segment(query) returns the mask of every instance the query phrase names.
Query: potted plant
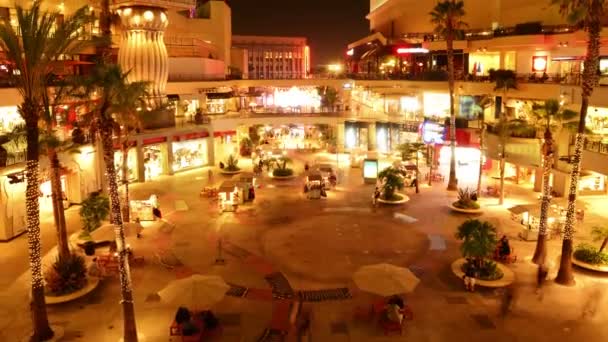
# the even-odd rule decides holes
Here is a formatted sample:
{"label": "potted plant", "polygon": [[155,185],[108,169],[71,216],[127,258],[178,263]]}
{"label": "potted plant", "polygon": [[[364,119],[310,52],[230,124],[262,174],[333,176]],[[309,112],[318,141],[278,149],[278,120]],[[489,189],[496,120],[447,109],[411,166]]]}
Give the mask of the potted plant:
{"label": "potted plant", "polygon": [[392,167],[387,167],[378,174],[378,178],[379,178],[382,184],[381,189],[381,195],[378,202],[385,203],[403,203],[408,198],[404,195],[397,193],[397,190],[402,190],[404,187],[404,177],[403,173],[399,169]]}
{"label": "potted plant", "polygon": [[284,156],[275,160],[275,167],[272,172],[273,177],[276,178],[289,178],[293,177],[294,174],[293,169],[287,167],[288,164],[292,162],[290,158]]}
{"label": "potted plant", "polygon": [[48,270],[45,273],[46,296],[63,296],[80,290],[87,285],[87,272],[85,260],[82,256],[75,254],[71,254],[65,258],[58,257]]}
{"label": "potted plant", "polygon": [[479,204],[477,201],[477,196],[476,192],[467,188],[460,188],[458,191],[458,200],[452,203],[450,207],[454,211],[462,213],[477,214],[482,212]]}
{"label": "potted plant", "polygon": [[221,172],[224,174],[235,174],[240,172],[241,170],[238,166],[238,160],[235,156],[231,154],[226,161],[226,165],[224,169]]}
{"label": "potted plant", "polygon": [[603,241],[598,249],[590,244],[579,244],[573,254],[573,263],[577,264],[578,266],[598,271],[608,272],[608,253],[604,251],[608,243],[608,227],[597,226],[593,228],[591,233],[594,241]]}
{"label": "potted plant", "polygon": [[101,226],[102,221],[108,217],[110,210],[110,206],[109,199],[97,192],[92,192],[84,202],[83,200],[79,213],[83,223],[83,231],[80,237],[84,239],[90,238],[90,233]]}
{"label": "potted plant", "polygon": [[498,241],[497,238],[496,228],[488,222],[475,219],[469,219],[460,225],[455,236],[458,239],[463,241],[460,249],[466,261],[462,266],[462,271],[467,273],[467,270],[472,270],[478,279],[489,281],[497,280],[503,277],[503,273],[495,262],[488,257],[494,252]]}

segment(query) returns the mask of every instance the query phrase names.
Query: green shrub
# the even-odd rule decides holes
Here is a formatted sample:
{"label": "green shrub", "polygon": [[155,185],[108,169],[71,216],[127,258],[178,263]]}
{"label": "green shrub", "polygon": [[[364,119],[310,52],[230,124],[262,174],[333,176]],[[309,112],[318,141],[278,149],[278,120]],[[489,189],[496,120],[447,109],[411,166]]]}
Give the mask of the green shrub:
{"label": "green shrub", "polygon": [[88,232],[92,232],[93,231],[101,226],[101,222],[107,218],[109,214],[110,210],[110,203],[108,198],[96,192],[90,194],[88,198],[83,202],[79,212],[84,225],[83,229]]}
{"label": "green shrub", "polygon": [[504,276],[503,272],[498,268],[497,263],[491,260],[487,259],[483,260],[480,266],[476,265],[475,261],[471,259],[467,259],[467,262],[463,265],[461,270],[466,273],[468,269],[472,268],[477,278],[481,280],[492,281],[500,279]]}
{"label": "green shrub", "polygon": [[292,169],[288,168],[278,168],[273,170],[273,176],[278,177],[285,177],[292,176],[294,172],[293,171]]}
{"label": "green shrub", "polygon": [[238,159],[232,155],[229,155],[228,159],[227,159],[225,171],[233,172],[240,171],[240,169],[238,166]]}
{"label": "green shrub", "polygon": [[48,295],[59,296],[69,294],[81,289],[85,287],[87,283],[86,275],[87,271],[86,267],[85,260],[81,255],[71,254],[68,258],[62,259],[58,257],[51,267],[45,274],[46,291]]}
{"label": "green shrub", "polygon": [[479,209],[480,205],[473,199],[475,192],[467,188],[463,189],[461,187],[458,191],[458,200],[452,204],[454,207],[462,209]]}
{"label": "green shrub", "polygon": [[597,249],[597,248],[589,244],[580,244],[576,249],[573,255],[575,259],[594,265],[608,265],[608,253],[600,252]]}
{"label": "green shrub", "polygon": [[383,194],[381,197],[382,200],[391,201],[399,201],[403,199],[404,198],[400,195],[395,193],[394,192],[390,198],[385,198]]}

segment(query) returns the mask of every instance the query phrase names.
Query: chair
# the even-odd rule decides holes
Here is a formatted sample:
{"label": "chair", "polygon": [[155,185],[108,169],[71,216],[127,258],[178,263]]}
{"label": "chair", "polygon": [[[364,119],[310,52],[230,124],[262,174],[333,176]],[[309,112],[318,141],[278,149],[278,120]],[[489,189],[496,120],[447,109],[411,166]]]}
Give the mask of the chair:
{"label": "chair", "polygon": [[403,332],[403,322],[399,322],[391,321],[385,318],[384,318],[379,321],[379,323],[384,333],[384,335],[388,335],[392,333],[398,332],[400,336]]}

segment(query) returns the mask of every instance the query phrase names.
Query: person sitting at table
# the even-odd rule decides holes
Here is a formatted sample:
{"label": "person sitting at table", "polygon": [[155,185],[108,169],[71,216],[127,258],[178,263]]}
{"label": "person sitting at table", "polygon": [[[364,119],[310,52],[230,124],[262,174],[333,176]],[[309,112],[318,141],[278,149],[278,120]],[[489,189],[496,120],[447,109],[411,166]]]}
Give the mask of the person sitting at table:
{"label": "person sitting at table", "polygon": [[190,313],[188,309],[184,307],[179,307],[176,313],[175,318],[175,322],[178,324],[182,324],[186,322],[190,321],[191,317]]}
{"label": "person sitting at table", "polygon": [[214,330],[219,325],[219,321],[216,316],[211,312],[213,311],[205,311],[201,313],[201,318],[204,324],[205,329],[210,330]]}
{"label": "person sitting at table", "polygon": [[503,235],[499,243],[499,256],[501,260],[506,260],[504,259],[508,258],[511,253],[511,248],[508,239],[505,234]]}
{"label": "person sitting at table", "polygon": [[400,309],[403,309],[405,305],[405,303],[402,297],[397,295],[394,295],[389,298],[387,303],[390,304],[394,304],[398,306],[399,306]]}
{"label": "person sitting at table", "polygon": [[401,324],[403,320],[403,314],[399,305],[395,304],[390,304],[390,303],[385,306],[386,317],[389,321],[394,322]]}

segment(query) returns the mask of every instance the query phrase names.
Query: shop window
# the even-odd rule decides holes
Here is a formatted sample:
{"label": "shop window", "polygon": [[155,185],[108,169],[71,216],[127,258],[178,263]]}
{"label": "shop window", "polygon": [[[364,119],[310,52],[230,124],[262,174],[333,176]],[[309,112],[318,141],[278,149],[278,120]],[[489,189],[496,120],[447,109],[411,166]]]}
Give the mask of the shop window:
{"label": "shop window", "polygon": [[172,168],[174,172],[184,169],[203,166],[208,163],[207,154],[207,139],[197,139],[195,140],[191,140],[179,142],[172,142],[173,162]]}
{"label": "shop window", "polygon": [[145,179],[148,180],[158,177],[162,174],[162,159],[163,159],[160,145],[157,144],[153,145],[148,145],[143,147],[144,159],[144,167]]}

